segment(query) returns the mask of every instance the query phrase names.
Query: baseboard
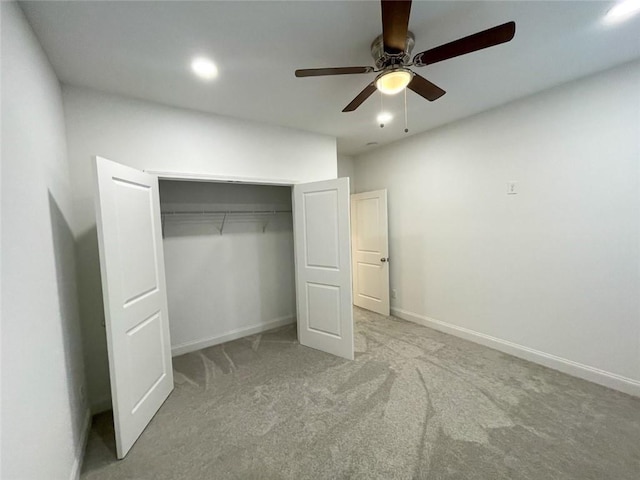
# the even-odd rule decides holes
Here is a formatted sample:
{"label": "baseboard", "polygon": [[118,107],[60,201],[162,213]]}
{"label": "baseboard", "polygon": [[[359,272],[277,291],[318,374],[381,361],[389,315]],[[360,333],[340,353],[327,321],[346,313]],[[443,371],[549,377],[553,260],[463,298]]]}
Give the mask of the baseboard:
{"label": "baseboard", "polygon": [[111,396],[109,396],[94,402],[91,405],[91,409],[92,415],[94,415],[111,410],[112,410],[112,400]]}
{"label": "baseboard", "polygon": [[294,323],[296,319],[295,315],[290,315],[272,320],[268,322],[233,330],[223,334],[208,338],[172,346],[172,356],[177,356],[240,338],[250,335],[252,335],[276,328]]}
{"label": "baseboard", "polygon": [[401,309],[393,306],[390,312],[396,317],[474,342],[494,349],[544,366],[580,378],[635,396],[640,396],[640,381],[635,380],[547,353],[461,327]]}
{"label": "baseboard", "polygon": [[87,408],[81,431],[81,436],[76,447],[76,453],[70,476],[70,480],[78,480],[80,477],[81,469],[91,426],[91,419],[92,417],[90,409]]}

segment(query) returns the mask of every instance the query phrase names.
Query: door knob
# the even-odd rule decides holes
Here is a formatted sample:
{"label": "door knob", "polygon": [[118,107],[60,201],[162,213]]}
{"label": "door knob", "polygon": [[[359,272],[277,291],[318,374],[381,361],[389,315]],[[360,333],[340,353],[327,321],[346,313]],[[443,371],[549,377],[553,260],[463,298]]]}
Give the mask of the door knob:
{"label": "door knob", "polygon": [[389,261],[389,257],[385,258],[384,257],[379,260],[384,263],[384,262],[388,262]]}

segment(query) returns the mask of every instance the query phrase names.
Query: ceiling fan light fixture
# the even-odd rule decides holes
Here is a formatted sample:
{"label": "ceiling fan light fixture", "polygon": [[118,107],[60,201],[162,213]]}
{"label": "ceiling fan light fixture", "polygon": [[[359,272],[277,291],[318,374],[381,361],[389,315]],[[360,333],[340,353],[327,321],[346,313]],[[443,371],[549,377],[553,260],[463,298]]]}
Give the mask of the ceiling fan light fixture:
{"label": "ceiling fan light fixture", "polygon": [[376,78],[375,84],[377,89],[382,93],[388,95],[394,95],[404,90],[410,82],[414,73],[407,69],[399,68],[386,72],[384,72]]}

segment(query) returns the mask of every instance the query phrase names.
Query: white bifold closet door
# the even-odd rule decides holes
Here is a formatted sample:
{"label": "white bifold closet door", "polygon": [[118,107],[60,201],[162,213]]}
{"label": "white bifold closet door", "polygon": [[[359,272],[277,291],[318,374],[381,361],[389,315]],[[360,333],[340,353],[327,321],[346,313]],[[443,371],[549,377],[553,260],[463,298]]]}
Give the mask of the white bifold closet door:
{"label": "white bifold closet door", "polygon": [[124,457],[168,396],[174,387],[169,334],[158,185],[156,177],[102,158],[96,157],[97,177],[96,213],[110,374],[117,457]]}
{"label": "white bifold closet door", "polygon": [[293,189],[294,233],[296,268],[296,287],[298,334],[299,342],[303,345],[350,359],[354,359],[353,319],[351,277],[349,178],[340,178],[333,180],[295,185]]}

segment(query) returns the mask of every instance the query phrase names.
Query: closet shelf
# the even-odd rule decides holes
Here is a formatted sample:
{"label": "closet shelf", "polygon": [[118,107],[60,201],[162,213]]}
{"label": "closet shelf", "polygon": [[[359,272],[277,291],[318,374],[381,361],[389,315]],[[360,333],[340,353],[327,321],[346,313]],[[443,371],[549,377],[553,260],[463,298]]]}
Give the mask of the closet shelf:
{"label": "closet shelf", "polygon": [[292,214],[292,210],[205,210],[197,211],[161,211],[162,228],[163,238],[164,234],[165,220],[172,218],[182,222],[196,222],[209,221],[220,222],[219,232],[222,236],[226,220],[235,217],[240,218],[244,221],[258,221],[263,222],[262,230],[264,234],[271,217],[283,214]]}

